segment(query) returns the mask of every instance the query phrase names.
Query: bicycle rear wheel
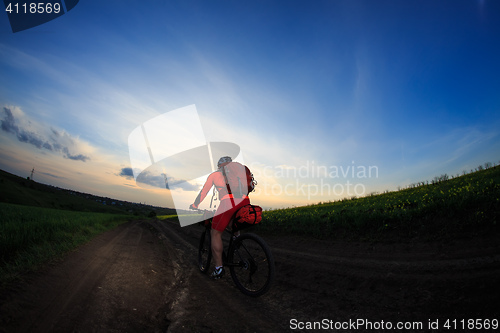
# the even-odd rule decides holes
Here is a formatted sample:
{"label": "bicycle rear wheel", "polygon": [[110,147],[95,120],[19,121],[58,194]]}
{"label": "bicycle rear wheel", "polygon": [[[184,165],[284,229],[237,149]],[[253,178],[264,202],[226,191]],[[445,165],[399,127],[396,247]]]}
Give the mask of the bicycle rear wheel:
{"label": "bicycle rear wheel", "polygon": [[201,236],[199,244],[198,259],[198,266],[201,272],[207,273],[210,267],[212,257],[211,246],[211,237],[210,228],[205,228]]}
{"label": "bicycle rear wheel", "polygon": [[246,295],[255,297],[260,296],[268,291],[274,279],[275,273],[275,269],[274,260],[270,249],[262,238],[252,233],[246,233],[237,238],[233,243],[228,255],[228,262],[232,278],[238,288]]}

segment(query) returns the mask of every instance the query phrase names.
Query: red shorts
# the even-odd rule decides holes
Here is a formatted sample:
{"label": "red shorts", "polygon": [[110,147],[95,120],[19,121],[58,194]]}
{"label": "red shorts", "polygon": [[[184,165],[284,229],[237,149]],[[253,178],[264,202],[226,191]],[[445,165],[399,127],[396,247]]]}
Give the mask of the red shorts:
{"label": "red shorts", "polygon": [[[212,229],[214,229],[222,232],[227,227],[231,220],[234,215],[238,209],[246,205],[250,204],[250,200],[248,198],[240,199],[222,199],[212,221]],[[234,202],[234,208],[232,201]]]}

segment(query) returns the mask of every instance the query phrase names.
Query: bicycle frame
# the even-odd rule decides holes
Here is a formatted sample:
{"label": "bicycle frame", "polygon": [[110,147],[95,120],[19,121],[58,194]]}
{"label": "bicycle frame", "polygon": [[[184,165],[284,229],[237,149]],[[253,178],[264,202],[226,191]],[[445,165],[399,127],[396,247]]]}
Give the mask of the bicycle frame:
{"label": "bicycle frame", "polygon": [[[264,240],[254,233],[244,233],[235,237],[235,233],[240,230],[239,226],[232,221],[231,225],[225,229],[224,236],[226,231],[229,235],[229,241],[222,239],[223,244],[222,259],[223,266],[228,267],[232,278],[238,289],[248,296],[257,297],[267,292],[274,278],[275,273],[274,260],[271,252]],[[203,273],[207,273],[209,269],[212,255],[211,242],[211,229],[212,217],[199,222],[205,228],[200,239],[198,251],[198,262],[199,268]],[[207,211],[198,210],[204,213]]]}
{"label": "bicycle frame", "polygon": [[[230,230],[228,226],[224,231],[228,233],[230,236],[229,241],[227,245],[227,248],[226,247],[223,240],[223,249],[222,256],[223,266],[228,267],[234,266],[235,267],[240,266],[240,264],[231,263],[227,262],[226,248],[227,250],[232,249],[232,245],[234,240],[234,235],[235,231],[231,228]],[[211,228],[212,218],[199,222],[204,224],[206,229],[207,229],[207,232],[210,232]],[[208,224],[204,223],[208,220]]]}

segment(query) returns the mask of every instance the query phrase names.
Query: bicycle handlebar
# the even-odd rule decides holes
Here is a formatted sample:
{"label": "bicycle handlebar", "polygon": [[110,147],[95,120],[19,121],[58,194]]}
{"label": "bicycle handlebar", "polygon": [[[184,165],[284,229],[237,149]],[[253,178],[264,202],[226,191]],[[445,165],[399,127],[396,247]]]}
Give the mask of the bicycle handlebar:
{"label": "bicycle handlebar", "polygon": [[200,212],[203,212],[203,210],[196,208],[192,205],[191,206],[190,204],[189,209],[192,210]]}
{"label": "bicycle handlebar", "polygon": [[201,213],[210,212],[209,210],[196,208],[191,205],[189,207],[190,210],[196,211]]}

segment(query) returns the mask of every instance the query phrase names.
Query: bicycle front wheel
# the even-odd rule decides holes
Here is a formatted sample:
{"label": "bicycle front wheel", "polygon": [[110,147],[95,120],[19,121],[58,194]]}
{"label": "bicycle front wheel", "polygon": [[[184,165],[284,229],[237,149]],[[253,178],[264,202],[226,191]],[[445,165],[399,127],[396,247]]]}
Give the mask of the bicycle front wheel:
{"label": "bicycle front wheel", "polygon": [[210,228],[205,228],[201,236],[199,244],[198,259],[198,266],[201,272],[207,273],[210,267],[212,257],[211,246],[211,237]]}
{"label": "bicycle front wheel", "polygon": [[275,266],[273,257],[270,249],[262,238],[252,233],[246,233],[235,239],[229,252],[228,257],[229,266],[232,278],[237,287],[246,295],[256,297],[265,294],[269,289],[274,279],[275,273]]}

